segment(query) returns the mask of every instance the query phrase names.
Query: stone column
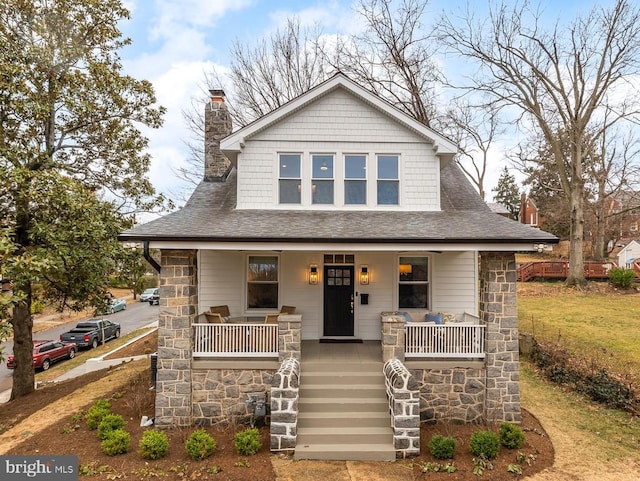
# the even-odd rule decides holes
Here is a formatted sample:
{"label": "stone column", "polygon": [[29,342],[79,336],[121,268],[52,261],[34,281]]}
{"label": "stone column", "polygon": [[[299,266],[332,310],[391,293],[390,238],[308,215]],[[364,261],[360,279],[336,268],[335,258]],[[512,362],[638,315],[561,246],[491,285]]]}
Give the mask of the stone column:
{"label": "stone column", "polygon": [[279,362],[282,362],[290,358],[301,359],[301,315],[289,315],[281,314],[278,319],[279,331],[278,335],[279,357]]}
{"label": "stone column", "polygon": [[519,378],[518,326],[517,309],[516,274],[515,254],[510,252],[482,252],[481,257],[480,288],[480,319],[486,326],[485,340],[487,377],[484,415],[486,422],[521,422]]}
{"label": "stone column", "polygon": [[300,364],[298,359],[291,357],[281,363],[281,366],[272,379],[271,390],[271,402],[270,445],[271,451],[292,451],[296,448],[299,392]]}
{"label": "stone column", "polygon": [[158,344],[158,369],[156,385],[156,413],[155,424],[158,428],[177,426],[188,426],[192,425],[191,380],[192,345],[191,340],[192,330],[191,325],[197,314],[197,250],[162,250],[161,257]]}
{"label": "stone column", "polygon": [[382,345],[383,363],[394,358],[398,359],[400,362],[404,362],[405,358],[405,318],[402,316],[388,315],[382,315]]}
{"label": "stone column", "polygon": [[385,362],[383,369],[385,377],[385,384],[390,407],[394,444],[397,458],[403,458],[420,455],[420,395],[417,382],[403,364],[395,358]]}

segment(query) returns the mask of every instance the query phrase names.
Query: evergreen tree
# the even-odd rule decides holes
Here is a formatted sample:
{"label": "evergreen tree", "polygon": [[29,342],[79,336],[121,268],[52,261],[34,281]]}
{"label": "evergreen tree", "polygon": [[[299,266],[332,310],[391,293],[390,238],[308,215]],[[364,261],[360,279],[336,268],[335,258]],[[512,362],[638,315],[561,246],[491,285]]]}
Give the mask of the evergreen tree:
{"label": "evergreen tree", "polygon": [[497,186],[493,189],[495,201],[504,206],[509,211],[509,219],[518,220],[520,208],[520,193],[514,176],[510,174],[506,166],[505,166],[498,180]]}

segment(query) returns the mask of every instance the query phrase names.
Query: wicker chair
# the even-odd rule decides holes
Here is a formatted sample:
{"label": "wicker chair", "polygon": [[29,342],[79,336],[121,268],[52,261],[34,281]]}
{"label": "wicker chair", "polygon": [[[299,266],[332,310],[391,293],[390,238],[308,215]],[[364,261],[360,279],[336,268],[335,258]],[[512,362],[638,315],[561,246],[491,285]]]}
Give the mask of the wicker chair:
{"label": "wicker chair", "polygon": [[208,312],[204,313],[208,323],[224,323],[230,318],[230,313],[229,309],[227,305],[221,305],[219,306],[211,306]]}
{"label": "wicker chair", "polygon": [[281,308],[281,309],[280,313],[285,314],[295,314],[296,307],[294,306],[287,306],[283,305]]}

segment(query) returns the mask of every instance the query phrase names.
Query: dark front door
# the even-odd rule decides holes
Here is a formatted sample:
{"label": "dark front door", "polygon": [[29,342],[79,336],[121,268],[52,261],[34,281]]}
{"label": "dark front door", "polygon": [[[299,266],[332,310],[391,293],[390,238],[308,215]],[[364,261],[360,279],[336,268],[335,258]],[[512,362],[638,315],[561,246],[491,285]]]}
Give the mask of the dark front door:
{"label": "dark front door", "polygon": [[324,336],[354,336],[354,266],[324,266]]}

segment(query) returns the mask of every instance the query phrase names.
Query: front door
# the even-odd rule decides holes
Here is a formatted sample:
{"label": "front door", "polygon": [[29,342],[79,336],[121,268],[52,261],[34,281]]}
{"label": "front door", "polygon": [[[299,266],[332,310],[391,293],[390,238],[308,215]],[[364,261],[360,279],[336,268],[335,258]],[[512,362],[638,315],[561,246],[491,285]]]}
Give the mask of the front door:
{"label": "front door", "polygon": [[324,266],[324,336],[354,336],[354,266]]}

